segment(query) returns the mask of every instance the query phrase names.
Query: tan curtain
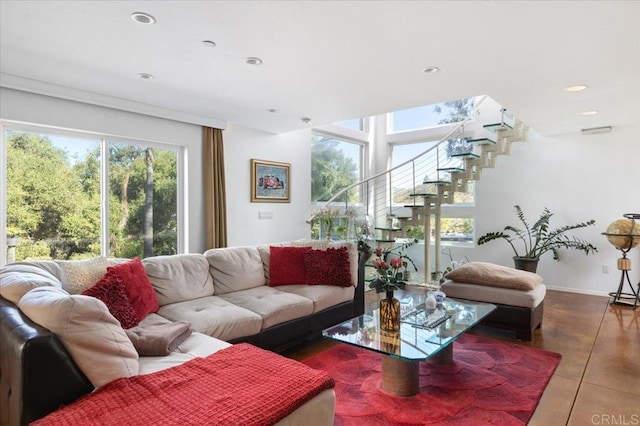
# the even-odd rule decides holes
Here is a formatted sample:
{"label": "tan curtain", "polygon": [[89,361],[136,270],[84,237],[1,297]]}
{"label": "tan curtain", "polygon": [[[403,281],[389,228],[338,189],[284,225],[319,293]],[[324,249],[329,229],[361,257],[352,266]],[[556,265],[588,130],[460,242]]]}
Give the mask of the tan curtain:
{"label": "tan curtain", "polygon": [[206,249],[227,247],[226,201],[225,188],[224,155],[222,130],[208,127],[203,127],[203,154],[204,168],[203,172],[204,184],[204,192],[206,223]]}

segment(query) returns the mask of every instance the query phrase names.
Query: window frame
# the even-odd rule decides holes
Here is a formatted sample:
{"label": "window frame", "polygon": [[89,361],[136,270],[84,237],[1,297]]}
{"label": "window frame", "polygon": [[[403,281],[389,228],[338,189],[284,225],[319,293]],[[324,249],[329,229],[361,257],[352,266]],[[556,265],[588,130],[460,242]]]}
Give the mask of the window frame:
{"label": "window frame", "polygon": [[161,150],[168,150],[176,152],[176,203],[177,225],[177,254],[187,253],[188,241],[187,181],[186,146],[169,144],[148,139],[134,138],[118,135],[29,123],[7,120],[0,120],[0,174],[0,199],[4,200],[0,205],[0,266],[4,266],[7,261],[7,236],[6,232],[7,224],[7,158],[8,152],[7,131],[30,133],[97,140],[100,145],[101,156],[100,161],[100,205],[101,209],[100,240],[100,248],[101,256],[109,257],[109,223],[108,219],[109,205],[109,167],[108,148],[110,144],[126,144],[135,146],[148,147]]}
{"label": "window frame", "polygon": [[[367,178],[370,173],[370,167],[368,166],[369,150],[369,145],[368,134],[362,131],[358,131],[336,125],[330,125],[312,129],[311,133],[311,137],[318,136],[335,139],[345,143],[350,143],[360,147],[360,151],[358,160],[360,173],[357,183]],[[325,201],[310,200],[312,207],[317,207],[325,204]],[[366,195],[361,187],[360,200],[356,205],[361,205]],[[339,201],[335,201],[330,205],[343,206],[345,202]],[[368,119],[363,119],[363,123],[368,123]],[[365,126],[368,130],[368,124]]]}

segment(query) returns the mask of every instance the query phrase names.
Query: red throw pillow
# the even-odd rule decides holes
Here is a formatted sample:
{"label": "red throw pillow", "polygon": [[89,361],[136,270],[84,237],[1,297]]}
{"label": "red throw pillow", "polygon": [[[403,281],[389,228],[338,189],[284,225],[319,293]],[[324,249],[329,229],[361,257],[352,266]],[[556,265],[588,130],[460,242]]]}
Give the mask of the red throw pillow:
{"label": "red throw pillow", "polygon": [[120,276],[124,282],[126,291],[130,301],[137,313],[139,321],[143,319],[149,314],[158,311],[159,305],[156,293],[148,277],[140,259],[137,257],[127,262],[107,268],[107,274],[111,273]]}
{"label": "red throw pillow", "polygon": [[312,250],[304,254],[305,276],[305,283],[312,285],[330,285],[344,287],[348,287],[352,285],[348,251],[345,246],[340,248],[329,248],[326,250]]}
{"label": "red throw pillow", "polygon": [[128,298],[125,285],[119,276],[107,274],[96,283],[81,294],[96,298],[104,302],[110,312],[120,323],[123,329],[128,329],[137,326],[139,322],[136,311]]}
{"label": "red throw pillow", "polygon": [[[103,277],[96,285],[101,283],[104,279],[107,283],[118,282],[122,283],[128,300],[135,311],[137,322],[131,326],[135,326],[150,313],[155,312],[159,309],[159,305],[156,293],[151,284],[144,268],[139,258],[136,258],[118,265],[108,267],[106,273]],[[123,326],[123,328],[131,328]]]}
{"label": "red throw pillow", "polygon": [[270,246],[270,253],[269,280],[269,285],[273,286],[297,284],[305,284],[305,270],[304,257],[306,253],[312,250],[310,247],[284,247]]}

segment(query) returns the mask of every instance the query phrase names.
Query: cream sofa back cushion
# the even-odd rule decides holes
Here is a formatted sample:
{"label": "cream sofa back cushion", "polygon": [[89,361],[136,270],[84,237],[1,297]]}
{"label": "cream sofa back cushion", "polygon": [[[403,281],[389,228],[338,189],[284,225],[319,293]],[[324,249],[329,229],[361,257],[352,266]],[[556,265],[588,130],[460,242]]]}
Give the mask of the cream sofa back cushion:
{"label": "cream sofa back cushion", "polygon": [[207,250],[204,254],[208,261],[210,266],[210,273],[213,278],[213,281],[216,295],[254,288],[266,284],[262,261],[256,247],[246,247],[237,247],[213,249]]}
{"label": "cream sofa back cushion", "polygon": [[62,289],[53,287],[40,287],[30,291],[22,297],[18,306],[29,318],[58,336],[78,366],[96,388],[118,378],[139,375],[138,353],[117,320],[111,315],[103,302],[93,297],[80,295],[71,295]]}
{"label": "cream sofa back cushion", "polygon": [[157,294],[158,300],[160,306],[213,295],[214,291],[213,279],[209,273],[209,263],[203,254],[184,254],[180,255],[149,257],[142,261],[149,279]]}
{"label": "cream sofa back cushion", "polygon": [[0,270],[0,295],[6,299],[17,305],[19,301],[26,293],[35,288],[44,286],[61,288],[62,284],[58,279],[48,272],[38,267],[25,264],[8,264]]}

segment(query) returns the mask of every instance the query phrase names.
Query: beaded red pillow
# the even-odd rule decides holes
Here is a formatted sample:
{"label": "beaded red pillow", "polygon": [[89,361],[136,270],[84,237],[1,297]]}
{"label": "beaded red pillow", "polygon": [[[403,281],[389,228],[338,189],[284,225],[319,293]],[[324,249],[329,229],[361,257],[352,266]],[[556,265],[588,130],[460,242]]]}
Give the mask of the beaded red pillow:
{"label": "beaded red pillow", "polygon": [[324,250],[312,250],[304,255],[305,277],[305,283],[312,285],[330,285],[344,287],[348,287],[352,285],[348,251],[346,247],[330,248]]}
{"label": "beaded red pillow", "polygon": [[105,303],[110,313],[119,321],[122,328],[127,329],[137,326],[139,322],[136,311],[128,298],[124,283],[120,277],[116,275],[105,274],[98,282],[83,292],[82,295],[90,296],[98,299]]}
{"label": "beaded red pillow", "polygon": [[107,304],[110,312],[120,321],[123,328],[129,328],[138,325],[149,313],[156,312],[159,308],[157,296],[149,280],[145,270],[139,258],[138,257],[124,263],[108,267],[106,273],[94,287],[99,286],[95,291],[90,291],[93,287],[82,294],[98,297],[91,293],[103,294],[108,289],[113,287],[115,292],[119,294],[121,286],[123,288],[128,302],[133,309],[135,314],[135,322],[126,321],[127,327],[123,322],[114,312],[116,312],[120,315],[128,314],[129,310],[121,297],[113,298],[107,298],[109,302],[99,297],[98,298]]}

